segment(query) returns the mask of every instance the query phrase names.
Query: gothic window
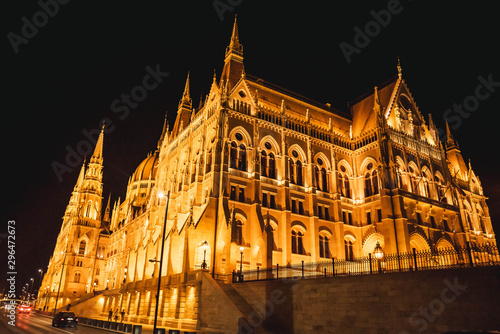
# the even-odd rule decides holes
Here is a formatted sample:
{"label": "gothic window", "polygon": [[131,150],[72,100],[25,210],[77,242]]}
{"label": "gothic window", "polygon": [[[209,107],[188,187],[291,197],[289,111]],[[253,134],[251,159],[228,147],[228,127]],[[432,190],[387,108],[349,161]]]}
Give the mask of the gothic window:
{"label": "gothic window", "polygon": [[[275,163],[275,157],[273,153],[271,152],[267,153],[266,150],[262,150],[261,153],[261,175],[267,177],[271,178],[275,178],[276,176]],[[265,147],[267,148],[271,148],[272,147],[270,143],[266,141]]]}
{"label": "gothic window", "polygon": [[303,238],[304,234],[300,231],[292,230],[292,253],[297,254],[305,254],[305,252],[303,244]]}
{"label": "gothic window", "polygon": [[276,178],[276,171],[275,162],[275,158],[273,153],[271,153],[269,154],[268,163],[268,177],[272,178]]}
{"label": "gothic window", "polygon": [[314,166],[315,172],[316,184],[318,189],[322,191],[327,192],[328,190],[328,181],[326,167],[324,162],[321,158],[317,158],[315,168]]}
{"label": "gothic window", "polygon": [[268,175],[268,169],[267,156],[266,151],[262,150],[261,153],[261,175],[267,177]]}
{"label": "gothic window", "polygon": [[350,184],[349,177],[347,174],[347,170],[345,166],[341,164],[340,169],[341,170],[337,172],[337,178],[338,192],[344,197],[351,198]]}
{"label": "gothic window", "polygon": [[449,225],[446,219],[443,219],[443,227],[445,231],[450,231]]}
{"label": "gothic window", "polygon": [[297,185],[302,185],[303,183],[302,172],[303,174],[302,168],[302,164],[300,160],[298,159],[299,155],[297,151],[293,149],[292,153],[292,157],[290,157],[289,162],[289,168],[290,182]]}
{"label": "gothic window", "polygon": [[238,200],[241,202],[245,202],[245,195],[244,188],[242,187],[240,187],[239,190]]}
{"label": "gothic window", "polygon": [[373,169],[373,165],[370,161],[366,167],[367,171],[365,174],[364,179],[365,197],[368,197],[379,193],[379,186],[378,173],[377,169]]}
{"label": "gothic window", "polygon": [[274,209],[275,208],[276,208],[275,196],[274,194],[270,194],[270,196],[269,207]]}
{"label": "gothic window", "polygon": [[207,153],[206,160],[206,171],[204,172],[209,173],[211,171],[212,163],[212,150],[211,147]]}
{"label": "gothic window", "polygon": [[74,276],[74,281],[75,283],[79,283],[80,281],[80,276],[81,276],[79,272],[76,272]]}
{"label": "gothic window", "polygon": [[236,200],[236,186],[231,186],[230,191],[230,200]]}
{"label": "gothic window", "polygon": [[237,168],[238,154],[238,147],[236,142],[234,140],[232,143],[231,141],[230,156],[230,167],[233,168]]}
{"label": "gothic window", "polygon": [[96,270],[96,276],[99,276],[100,274],[100,267],[97,267]]}
{"label": "gothic window", "polygon": [[437,227],[434,216],[430,216],[431,226],[433,228],[437,228]]}
{"label": "gothic window", "polygon": [[243,223],[239,220],[238,220],[232,225],[231,241],[237,243],[235,244],[241,245],[243,244],[242,227]]}
{"label": "gothic window", "polygon": [[349,240],[344,240],[345,252],[345,257],[346,261],[354,261],[353,244],[353,242]]}
{"label": "gothic window", "polygon": [[78,254],[81,255],[85,255],[86,251],[86,241],[84,240],[83,239],[80,243],[79,247],[79,251]]}
{"label": "gothic window", "polygon": [[330,240],[328,236],[324,235],[320,235],[319,238],[319,249],[320,257],[325,258],[330,258],[330,249],[329,244]]}
{"label": "gothic window", "polygon": [[246,171],[246,148],[244,144],[240,144],[239,148],[238,157],[238,169],[244,171]]}

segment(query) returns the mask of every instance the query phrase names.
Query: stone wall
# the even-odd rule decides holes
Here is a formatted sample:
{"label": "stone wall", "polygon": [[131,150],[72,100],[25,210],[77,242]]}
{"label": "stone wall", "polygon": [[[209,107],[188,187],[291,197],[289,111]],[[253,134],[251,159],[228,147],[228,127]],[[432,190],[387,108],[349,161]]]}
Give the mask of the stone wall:
{"label": "stone wall", "polygon": [[400,273],[364,276],[356,276],[303,280],[297,279],[289,280],[252,282],[233,284],[234,289],[256,310],[245,315],[240,324],[240,333],[378,333],[382,334],[435,333],[444,333],[448,331],[475,330],[500,330],[500,268],[496,267],[427,271],[412,273]]}

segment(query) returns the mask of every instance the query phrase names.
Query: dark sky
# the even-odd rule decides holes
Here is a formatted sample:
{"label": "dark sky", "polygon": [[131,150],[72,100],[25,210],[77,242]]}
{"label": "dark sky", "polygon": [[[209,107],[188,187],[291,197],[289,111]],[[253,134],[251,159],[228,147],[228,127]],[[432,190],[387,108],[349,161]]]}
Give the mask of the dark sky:
{"label": "dark sky", "polygon": [[[104,198],[111,192],[113,201],[124,194],[128,178],[148,152],[155,149],[166,110],[172,125],[188,70],[191,74],[191,94],[197,106],[200,94],[208,94],[214,70],[220,75],[234,17],[238,13],[240,40],[244,46],[245,66],[248,73],[342,110],[347,111],[347,103],[397,74],[396,65],[399,55],[403,69],[403,75],[423,115],[432,114],[438,127],[444,128],[443,114],[455,104],[470,103],[471,112],[462,115],[452,112],[454,132],[467,163],[469,158],[483,185],[496,231],[500,230],[500,183],[496,174],[500,166],[497,115],[500,105],[500,76],[498,38],[498,10],[494,3],[483,4],[452,2],[429,3],[420,1],[371,1],[367,3],[310,1],[231,1],[235,6],[219,15],[213,4],[228,2],[221,1],[181,1],[157,3],[132,2],[96,3],[73,1],[61,6],[45,23],[37,2],[9,2],[3,12],[3,123],[4,188],[1,233],[6,233],[8,220],[16,220],[16,247],[17,285],[21,288],[32,276],[38,279],[37,268],[46,269],[81,162],[72,171],[63,174],[60,181],[53,169],[54,161],[66,165],[67,148],[75,150],[86,138],[83,132],[98,129],[100,120],[108,118],[115,127],[104,138]],[[148,66],[170,74],[126,116],[113,112],[112,103],[142,83]],[[356,31],[367,29],[371,37],[367,40],[357,40],[358,49],[348,62],[339,45],[343,42],[355,46]],[[475,98],[481,79],[492,82],[488,96],[479,101]],[[16,52],[8,37],[22,34],[30,35]],[[6,248],[2,246],[1,282],[5,282]],[[40,26],[36,33],[23,25],[36,19]],[[384,27],[374,24],[375,16],[384,21]],[[386,16],[388,6],[394,13]]]}

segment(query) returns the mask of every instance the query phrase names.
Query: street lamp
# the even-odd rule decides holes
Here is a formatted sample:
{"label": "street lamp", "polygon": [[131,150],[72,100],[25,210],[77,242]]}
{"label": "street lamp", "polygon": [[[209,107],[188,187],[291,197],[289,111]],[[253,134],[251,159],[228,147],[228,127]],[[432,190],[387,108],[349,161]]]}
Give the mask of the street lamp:
{"label": "street lamp", "polygon": [[[166,230],[168,210],[170,194],[169,190],[166,196],[163,192],[158,192],[158,198],[161,199],[166,197],[166,204],[165,211],[163,228],[162,237],[161,250],[159,264],[159,269],[157,289],[156,298],[155,312],[154,323],[153,334],[157,334],[157,321],[158,313],[159,299],[161,280],[162,267],[164,254],[164,249]],[[152,262],[159,262],[156,260],[149,260]]]}
{"label": "street lamp", "polygon": [[378,263],[378,269],[379,273],[382,273],[381,262],[384,256],[384,252],[378,241],[377,241],[373,254]]}
{"label": "street lamp", "polygon": [[62,263],[62,266],[60,279],[58,289],[56,296],[56,299],[54,309],[54,315],[56,314],[57,308],[58,299],[61,286],[63,274],[64,272],[64,268],[66,256],[66,252],[62,252],[60,253],[65,255],[64,256]]}
{"label": "street lamp", "polygon": [[243,279],[242,268],[243,261],[243,257],[244,247],[242,246],[239,248],[241,257],[240,260],[240,281],[244,280]]}
{"label": "street lamp", "polygon": [[203,270],[207,269],[206,256],[206,252],[209,246],[208,242],[205,240],[202,245],[202,248],[204,252],[204,257],[203,262],[201,266],[201,267]]}
{"label": "street lamp", "polygon": [[30,297],[32,293],[34,283],[34,279],[32,278],[30,278],[30,284],[31,284],[28,296],[28,305],[30,302],[31,297]]}

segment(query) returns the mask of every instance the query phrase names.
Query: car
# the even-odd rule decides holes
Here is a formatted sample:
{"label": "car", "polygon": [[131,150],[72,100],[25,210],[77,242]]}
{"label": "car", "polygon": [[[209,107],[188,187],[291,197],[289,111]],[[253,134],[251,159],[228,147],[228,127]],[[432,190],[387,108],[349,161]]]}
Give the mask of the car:
{"label": "car", "polygon": [[31,310],[31,306],[23,304],[19,306],[18,313],[27,313],[29,314]]}
{"label": "car", "polygon": [[74,312],[59,312],[53,317],[52,322],[52,326],[63,327],[64,327],[68,326],[77,328],[78,323],[78,319]]}

